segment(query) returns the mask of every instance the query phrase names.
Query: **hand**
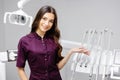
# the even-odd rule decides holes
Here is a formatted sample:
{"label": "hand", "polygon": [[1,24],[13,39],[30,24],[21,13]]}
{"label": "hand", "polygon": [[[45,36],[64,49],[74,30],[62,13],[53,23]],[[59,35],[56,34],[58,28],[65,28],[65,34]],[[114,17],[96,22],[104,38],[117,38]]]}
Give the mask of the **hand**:
{"label": "hand", "polygon": [[83,53],[87,55],[90,55],[90,51],[86,49],[83,47],[79,48],[73,48],[69,51],[72,53]]}

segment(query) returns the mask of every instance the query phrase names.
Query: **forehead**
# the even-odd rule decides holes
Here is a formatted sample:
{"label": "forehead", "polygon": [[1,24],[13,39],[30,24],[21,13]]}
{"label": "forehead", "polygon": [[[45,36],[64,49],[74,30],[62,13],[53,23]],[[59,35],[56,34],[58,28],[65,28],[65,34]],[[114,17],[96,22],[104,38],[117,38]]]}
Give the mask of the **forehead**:
{"label": "forehead", "polygon": [[46,13],[42,16],[45,17],[46,17],[50,19],[54,19],[54,17],[55,17],[53,13]]}

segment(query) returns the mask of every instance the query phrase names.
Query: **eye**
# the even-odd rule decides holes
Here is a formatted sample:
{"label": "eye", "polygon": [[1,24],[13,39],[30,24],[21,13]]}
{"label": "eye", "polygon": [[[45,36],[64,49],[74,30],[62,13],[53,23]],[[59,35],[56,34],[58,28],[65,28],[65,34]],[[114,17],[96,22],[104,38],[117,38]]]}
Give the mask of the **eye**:
{"label": "eye", "polygon": [[50,20],[51,23],[55,22],[53,21],[55,20]]}
{"label": "eye", "polygon": [[41,18],[44,20],[47,20],[47,18],[45,17]]}

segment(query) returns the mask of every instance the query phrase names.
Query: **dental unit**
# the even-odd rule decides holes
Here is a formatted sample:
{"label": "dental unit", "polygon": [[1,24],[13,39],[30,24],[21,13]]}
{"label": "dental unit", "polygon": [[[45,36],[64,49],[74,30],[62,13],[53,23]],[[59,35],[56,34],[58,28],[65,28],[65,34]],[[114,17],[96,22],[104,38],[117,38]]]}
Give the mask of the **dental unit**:
{"label": "dental unit", "polygon": [[[113,32],[111,30],[107,30],[105,28],[102,32],[98,32],[95,30],[90,30],[86,31],[82,39],[83,39],[81,44],[82,45],[89,49],[91,53],[89,57],[84,55],[85,54],[80,54],[76,53],[73,57],[73,59],[71,63],[71,69],[72,73],[71,80],[78,80],[75,77],[75,75],[79,74],[79,72],[81,73],[85,73],[89,74],[89,80],[99,80],[101,77],[101,80],[110,80],[110,78],[113,79],[117,79],[119,80],[120,78],[120,74],[119,76],[120,70],[120,64],[118,57],[120,58],[120,54],[116,54],[118,55],[117,58],[114,50],[114,52],[110,50],[111,36],[112,38]],[[103,44],[105,43],[104,41],[104,36],[107,37],[107,41],[106,50],[105,47]],[[117,62],[117,64],[115,64],[115,63],[115,58]],[[107,36],[104,35],[108,34],[107,35]],[[85,42],[86,40],[86,44]],[[113,57],[114,55],[114,59]]]}
{"label": "dental unit", "polygon": [[6,67],[5,63],[8,62],[16,61],[17,54],[17,50],[8,50],[4,52],[0,52],[0,80],[6,80]]}

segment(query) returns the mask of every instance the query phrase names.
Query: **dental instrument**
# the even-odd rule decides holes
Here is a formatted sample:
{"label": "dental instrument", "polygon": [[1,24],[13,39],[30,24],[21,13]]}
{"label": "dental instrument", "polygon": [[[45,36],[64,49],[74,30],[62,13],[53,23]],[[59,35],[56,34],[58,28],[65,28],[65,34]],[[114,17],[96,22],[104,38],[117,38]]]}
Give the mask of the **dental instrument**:
{"label": "dental instrument", "polygon": [[[86,42],[86,45],[84,45],[85,44],[84,42],[83,46],[84,47],[89,50],[91,51],[93,47],[93,45],[91,43],[92,40],[94,43],[93,37],[94,39],[95,32],[94,28],[93,31],[91,28],[88,32],[87,38]],[[81,59],[79,61],[81,68],[84,64],[84,67],[88,67],[87,66],[90,61],[90,57],[87,55],[83,54],[83,56],[81,56]]]}
{"label": "dental instrument", "polygon": [[94,57],[92,55],[93,59],[93,63],[91,63],[90,73],[89,76],[89,80],[92,80],[93,78],[93,74],[96,62],[98,58],[98,54],[96,54],[100,52],[100,48],[102,37],[102,32],[100,33],[96,32],[98,33],[96,33],[98,37],[96,37],[97,43],[96,41],[96,46],[94,45],[95,46],[94,53],[95,54]]}
{"label": "dental instrument", "polygon": [[[95,80],[97,80],[101,77],[99,77],[102,64],[101,63],[103,59],[105,60],[107,60],[101,57],[105,56],[105,53],[102,48],[99,53],[100,53],[99,58],[99,59],[96,69],[96,73]],[[98,46],[103,47],[103,42],[104,38],[103,38],[105,35],[106,30],[107,32],[107,28],[105,28],[101,33],[101,38],[100,45]],[[105,64],[104,63],[104,65],[105,65]],[[102,73],[101,72],[101,74],[102,74]]]}
{"label": "dental instrument", "polygon": [[[78,53],[76,53],[74,59],[72,67],[72,71],[71,80],[75,79],[74,78],[75,73],[77,65],[79,61],[80,58],[81,60],[81,57],[82,53],[81,55]],[[85,32],[84,32],[81,45],[83,45],[85,40],[86,40],[87,34],[88,36],[88,31],[87,31]]]}
{"label": "dental instrument", "polygon": [[120,49],[114,49],[113,54],[113,58],[111,68],[111,73],[110,78],[120,80],[120,60],[119,62],[120,54]]}
{"label": "dental instrument", "polygon": [[[76,71],[76,69],[77,71],[80,66],[82,68],[83,67],[87,68],[89,63],[90,63],[91,59],[88,55],[82,54],[78,54],[78,53],[75,55],[76,59],[75,58],[73,64],[72,75],[71,80],[75,79],[74,78],[74,76]],[[81,45],[89,50],[92,50],[93,49],[93,45],[90,43],[95,40],[92,39],[95,38],[95,34],[96,30],[92,29],[89,29],[91,30],[86,31],[83,36]],[[78,66],[79,64],[79,67]]]}
{"label": "dental instrument", "polygon": [[[111,52],[110,54],[110,48],[112,33],[113,35],[112,31],[108,31],[108,42],[107,49],[104,54],[106,55],[105,64],[105,66],[103,68],[102,80],[105,80],[105,77],[106,79],[108,75],[107,70],[109,68],[110,64],[107,64],[111,61],[109,61],[111,57],[110,56]],[[105,32],[107,32],[106,30]]]}

